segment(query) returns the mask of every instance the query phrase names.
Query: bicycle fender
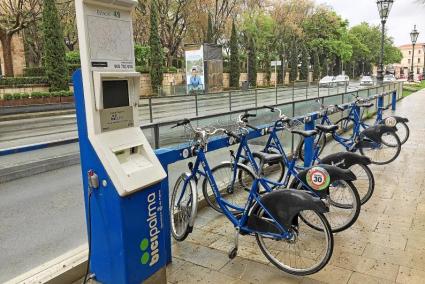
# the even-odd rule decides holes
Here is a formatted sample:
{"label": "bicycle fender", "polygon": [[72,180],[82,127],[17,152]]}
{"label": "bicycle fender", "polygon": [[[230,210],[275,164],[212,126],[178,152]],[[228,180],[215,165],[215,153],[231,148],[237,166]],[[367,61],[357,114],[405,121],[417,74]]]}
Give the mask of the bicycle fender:
{"label": "bicycle fender", "polygon": [[[355,175],[351,170],[342,168],[336,166],[325,164],[320,164],[316,166],[319,167],[323,168],[329,173],[330,179],[330,183],[334,183],[333,182],[342,180],[347,181],[352,181],[356,180],[356,176]],[[307,180],[306,177],[308,172],[310,168],[309,168],[302,171],[298,174],[298,176],[303,182],[303,183],[307,184]]]}
{"label": "bicycle fender", "polygon": [[336,166],[345,169],[347,169],[353,165],[358,164],[364,165],[368,165],[372,163],[371,162],[370,158],[350,152],[338,152],[340,153],[336,153],[329,155],[322,159],[320,161],[321,164],[324,164]]}
{"label": "bicycle fender", "polygon": [[[304,210],[313,210],[322,213],[328,212],[328,208],[322,200],[303,190],[276,190],[261,197],[261,203],[278,223],[285,228],[289,228],[293,225],[296,225],[298,220],[297,218],[299,213]],[[270,218],[262,218],[255,214],[259,211],[255,212],[248,217],[248,228],[255,231],[274,233],[281,233],[277,226],[270,221]],[[262,208],[257,204],[257,209]]]}
{"label": "bicycle fender", "polygon": [[376,125],[366,129],[360,133],[360,135],[366,137],[375,142],[380,143],[381,143],[382,139],[381,138],[384,133],[391,132],[395,133],[397,130],[397,128],[384,125],[385,124],[380,124]]}

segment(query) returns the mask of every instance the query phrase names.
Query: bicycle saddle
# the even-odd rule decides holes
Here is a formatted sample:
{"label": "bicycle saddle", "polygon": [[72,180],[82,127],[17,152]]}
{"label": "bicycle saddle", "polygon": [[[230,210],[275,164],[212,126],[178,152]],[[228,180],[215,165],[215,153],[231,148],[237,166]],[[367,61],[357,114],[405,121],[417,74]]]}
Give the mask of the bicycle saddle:
{"label": "bicycle saddle", "polygon": [[338,126],[336,125],[316,125],[316,128],[321,131],[327,133],[331,133],[336,131],[337,129],[338,131]]}
{"label": "bicycle saddle", "polygon": [[306,131],[298,130],[292,130],[291,133],[296,134],[298,134],[302,136],[308,138],[306,137],[311,137],[317,135],[318,133],[318,131],[316,130],[310,130]]}
{"label": "bicycle saddle", "polygon": [[375,105],[372,103],[362,103],[357,105],[360,107],[369,108]]}
{"label": "bicycle saddle", "polygon": [[260,159],[260,160],[263,164],[268,163],[276,163],[282,160],[283,158],[284,157],[280,154],[271,153],[259,152],[253,152],[253,156],[256,158]]}

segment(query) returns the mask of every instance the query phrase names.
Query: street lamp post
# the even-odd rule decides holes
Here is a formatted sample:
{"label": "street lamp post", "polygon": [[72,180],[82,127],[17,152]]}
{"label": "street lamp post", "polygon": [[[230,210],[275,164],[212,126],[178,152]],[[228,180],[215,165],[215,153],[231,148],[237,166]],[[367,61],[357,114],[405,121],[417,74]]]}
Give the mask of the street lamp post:
{"label": "street lamp post", "polygon": [[379,13],[380,14],[382,31],[381,34],[381,51],[379,61],[379,68],[377,74],[377,78],[378,82],[382,83],[384,75],[383,76],[384,70],[383,61],[384,51],[385,29],[385,25],[392,7],[394,0],[377,0],[377,4]]}
{"label": "street lamp post", "polygon": [[423,59],[424,66],[423,67],[422,80],[425,80],[425,45],[424,43],[423,47],[424,61]]}
{"label": "street lamp post", "polygon": [[419,33],[416,28],[416,25],[414,25],[414,28],[410,34],[412,45],[413,46],[412,51],[412,55],[411,70],[409,74],[409,81],[412,82],[414,81],[414,59],[415,47],[419,34]]}

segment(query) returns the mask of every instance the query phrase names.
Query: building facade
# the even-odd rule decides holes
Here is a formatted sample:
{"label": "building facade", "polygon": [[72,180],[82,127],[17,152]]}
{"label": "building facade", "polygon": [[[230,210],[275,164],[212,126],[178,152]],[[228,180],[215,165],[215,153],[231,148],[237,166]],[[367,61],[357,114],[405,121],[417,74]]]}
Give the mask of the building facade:
{"label": "building facade", "polygon": [[[395,76],[398,78],[403,78],[407,79],[412,65],[412,56],[413,48],[412,44],[408,44],[400,46],[399,47],[403,55],[403,58],[400,64],[394,64],[395,72]],[[414,77],[416,80],[422,75],[424,71],[425,53],[425,43],[417,43],[415,46],[415,51],[413,61],[413,67]]]}
{"label": "building facade", "polygon": [[[23,74],[24,69],[26,65],[25,55],[24,44],[22,37],[20,33],[16,33],[12,38],[12,53],[13,65],[14,75],[17,76],[22,76]],[[3,53],[3,49],[1,43],[0,44],[0,75],[4,75],[4,70]]]}

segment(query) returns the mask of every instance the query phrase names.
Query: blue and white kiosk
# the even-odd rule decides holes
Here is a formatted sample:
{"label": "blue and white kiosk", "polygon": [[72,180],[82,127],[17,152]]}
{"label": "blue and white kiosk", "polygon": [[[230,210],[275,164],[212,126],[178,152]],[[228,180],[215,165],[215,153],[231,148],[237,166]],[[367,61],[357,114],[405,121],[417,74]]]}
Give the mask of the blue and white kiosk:
{"label": "blue and white kiosk", "polygon": [[168,196],[162,193],[161,182],[167,175],[139,126],[138,117],[138,101],[140,93],[140,74],[135,71],[134,48],[131,13],[138,0],[75,0],[81,59],[81,71],[77,71],[73,76],[83,179],[86,214],[90,249],[90,273],[95,281],[102,283],[162,283],[166,281],[165,270],[167,255],[165,247],[169,242],[165,233],[163,221],[163,197]]}

